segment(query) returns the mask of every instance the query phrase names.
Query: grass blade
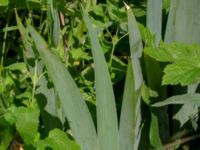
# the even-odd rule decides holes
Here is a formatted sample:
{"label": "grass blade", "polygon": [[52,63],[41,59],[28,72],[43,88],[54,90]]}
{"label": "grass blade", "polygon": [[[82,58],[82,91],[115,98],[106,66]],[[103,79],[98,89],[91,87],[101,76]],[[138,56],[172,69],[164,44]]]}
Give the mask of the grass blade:
{"label": "grass blade", "polygon": [[138,149],[140,141],[141,133],[141,125],[142,123],[140,103],[141,103],[141,89],[143,81],[142,73],[139,59],[142,55],[142,49],[143,51],[141,36],[138,28],[137,23],[132,11],[128,5],[126,5],[127,8],[128,24],[129,39],[131,55],[131,59],[133,67],[133,71],[135,80],[135,93],[137,93],[136,100],[136,121],[135,128],[134,149]]}
{"label": "grass blade", "polygon": [[95,71],[95,79],[96,95],[97,115],[97,119],[98,133],[100,148],[102,150],[117,150],[119,149],[118,140],[118,126],[116,108],[115,103],[114,92],[113,94],[112,84],[109,73],[107,64],[101,47],[96,33],[92,26],[91,22],[85,10],[82,7],[83,13],[83,17],[87,27],[89,36],[90,38],[91,46],[94,59]]}
{"label": "grass blade", "polygon": [[66,68],[62,62],[48,49],[48,45],[35,29],[30,25],[28,27],[31,35],[35,44],[36,48],[40,55],[47,69],[48,73],[52,80],[59,97],[65,114],[68,120],[74,136],[76,140],[79,144],[82,150],[94,150],[97,145],[97,138],[95,128],[90,114],[85,102],[84,101],[81,96],[80,92],[71,76]]}
{"label": "grass blade", "polygon": [[156,41],[156,45],[158,45],[160,40],[161,40],[162,22],[162,0],[148,0],[147,3],[147,26],[152,33],[155,34]]}
{"label": "grass blade", "polygon": [[189,0],[191,1],[185,0],[173,0],[172,2],[171,0],[169,15],[167,23],[165,38],[165,42],[168,43],[175,42],[173,41],[183,42],[191,44],[196,43],[200,43],[200,32],[199,28],[200,24],[200,15],[198,10],[200,9],[200,1],[198,0]]}
{"label": "grass blade", "polygon": [[48,15],[47,21],[48,19],[48,24],[50,36],[50,39],[52,46],[57,47],[59,43],[60,29],[60,21],[58,11],[55,7],[53,3],[53,0],[47,0],[48,9],[47,10],[48,14],[47,17]]}
{"label": "grass blade", "polygon": [[120,150],[133,150],[134,142],[134,131],[136,118],[135,114],[136,106],[136,96],[134,84],[134,76],[133,74],[131,62],[129,61],[126,78],[124,90],[122,104],[120,120],[119,133]]}
{"label": "grass blade", "polygon": [[135,17],[133,14],[133,13],[129,6],[127,4],[127,9],[128,23],[129,41],[130,45],[131,57],[135,79],[135,88],[137,91],[140,87],[141,88],[143,80],[142,77],[141,67],[140,65],[139,58],[141,58],[143,49],[141,36],[140,35],[140,31],[139,31]]}
{"label": "grass blade", "polygon": [[150,106],[158,107],[167,105],[172,104],[195,104],[199,106],[200,106],[200,94],[194,94],[196,93],[190,94],[191,93],[182,95],[174,96],[173,96],[161,102],[156,103]]}
{"label": "grass blade", "polygon": [[[151,114],[150,135],[150,139],[151,145],[155,147],[156,148],[160,147],[162,145],[161,138],[162,138],[163,141],[168,141],[169,137],[169,133],[168,128],[169,130],[168,120],[168,116],[167,107],[163,107],[154,111],[154,114],[151,110]],[[155,35],[155,44],[157,47],[161,39],[162,25],[162,3],[164,3],[160,0],[148,0],[147,3],[147,26],[149,29],[151,33]],[[157,102],[164,98],[166,97],[166,87],[161,86],[162,75],[162,71],[159,62],[158,62],[146,55],[144,55],[145,64],[146,72],[147,83],[150,88],[157,91],[159,93],[160,97],[157,98]]]}

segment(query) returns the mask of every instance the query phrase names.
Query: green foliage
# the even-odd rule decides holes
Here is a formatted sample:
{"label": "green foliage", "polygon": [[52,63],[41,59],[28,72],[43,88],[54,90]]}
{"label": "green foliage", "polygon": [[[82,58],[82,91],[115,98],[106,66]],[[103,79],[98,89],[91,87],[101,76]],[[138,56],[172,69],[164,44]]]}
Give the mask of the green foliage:
{"label": "green foliage", "polygon": [[45,148],[52,148],[54,150],[80,150],[80,148],[74,141],[70,140],[68,136],[62,131],[58,129],[53,129],[55,130],[50,131],[49,136],[43,140],[40,141],[37,145],[37,150],[45,150]]}
{"label": "green foliage", "polygon": [[161,43],[158,48],[148,47],[145,49],[145,53],[157,60],[163,62],[169,62],[172,64],[167,65],[165,69],[164,70],[165,75],[164,73],[162,84],[167,84],[176,85],[174,84],[188,85],[194,83],[198,81],[200,77],[199,74],[199,59],[200,47],[197,45],[188,45],[179,43],[175,43],[168,45]]}
{"label": "green foliage", "polygon": [[76,0],[71,1],[61,0],[0,0],[0,136],[0,150],[20,148],[26,150],[44,150],[48,149],[59,150],[132,150],[161,149],[189,149],[200,148],[195,143],[198,137],[199,103],[199,81],[200,77],[199,58],[200,51],[199,42],[199,4],[199,0],[172,0],[147,0],[135,1],[127,0],[126,2],[109,0],[100,1],[94,0],[84,1]]}

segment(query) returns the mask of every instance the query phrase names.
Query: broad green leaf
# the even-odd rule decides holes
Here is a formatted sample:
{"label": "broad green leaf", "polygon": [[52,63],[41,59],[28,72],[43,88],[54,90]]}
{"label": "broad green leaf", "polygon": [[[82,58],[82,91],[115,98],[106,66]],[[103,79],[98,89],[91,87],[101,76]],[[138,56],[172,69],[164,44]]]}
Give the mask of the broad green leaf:
{"label": "broad green leaf", "polygon": [[165,69],[164,70],[165,75],[164,75],[162,83],[163,84],[165,85],[168,84],[174,85],[180,83],[182,85],[188,85],[194,83],[200,79],[200,68],[196,66],[193,66],[193,64],[185,61],[181,61],[176,63],[167,65]]}
{"label": "broad green leaf", "polygon": [[128,22],[129,42],[131,55],[131,58],[135,82],[135,93],[137,93],[136,98],[136,120],[134,132],[135,132],[134,141],[134,149],[138,149],[140,141],[141,133],[142,118],[141,113],[141,89],[143,81],[142,73],[141,69],[140,60],[139,60],[142,54],[142,50],[143,50],[141,37],[137,24],[135,17],[131,9],[127,4],[126,6],[127,10]]}
{"label": "broad green leaf", "polygon": [[83,16],[85,22],[87,27],[91,45],[92,53],[94,58],[95,72],[95,80],[96,96],[97,118],[97,123],[98,135],[100,147],[100,149],[105,150],[117,150],[119,149],[118,136],[118,126],[117,115],[116,111],[115,100],[110,77],[107,64],[104,56],[103,51],[98,40],[97,34],[93,28],[90,20],[86,11],[82,8]]}
{"label": "broad green leaf", "polygon": [[28,27],[35,44],[36,48],[40,55],[44,64],[46,66],[48,73],[52,80],[59,97],[66,117],[67,117],[70,126],[72,130],[73,135],[75,139],[83,150],[92,150],[96,149],[97,143],[97,138],[95,128],[91,116],[87,107],[86,104],[82,98],[81,94],[74,81],[70,74],[64,65],[55,54],[54,54],[48,49],[48,45],[47,44],[44,40],[33,27],[29,25]]}
{"label": "broad green leaf", "polygon": [[45,139],[39,142],[37,146],[37,150],[45,150],[46,147],[50,147],[54,150],[80,150],[80,148],[77,143],[76,143],[68,138],[67,134],[62,131],[58,129],[53,129],[55,130],[50,131],[49,136]]}
{"label": "broad green leaf", "polygon": [[168,61],[172,62],[172,64],[169,64],[165,67],[164,72],[165,73],[163,79],[162,83],[165,84],[170,84],[174,85],[179,83],[183,85],[186,85],[191,84],[199,80],[200,79],[199,70],[200,63],[199,62],[200,47],[198,45],[192,44],[194,45],[189,45],[178,43],[173,43],[169,45],[167,45],[163,43],[161,43],[161,45],[157,48],[155,48],[149,47],[145,49],[145,53],[159,61],[167,62]]}
{"label": "broad green leaf", "polygon": [[150,56],[151,57],[157,60],[158,61],[165,62],[170,61],[174,61],[173,54],[174,50],[170,48],[169,49],[169,45],[167,48],[167,45],[163,43],[162,42],[159,46],[159,47],[156,48],[156,47],[149,46],[145,47],[144,52]]}
{"label": "broad green leaf", "polygon": [[23,140],[27,145],[32,144],[33,144],[36,137],[39,124],[39,117],[40,111],[38,106],[36,105],[38,104],[33,104],[28,107],[19,107],[14,111],[15,123],[16,129],[19,133],[21,136]]}
{"label": "broad green leaf", "polygon": [[155,107],[166,106],[164,105],[175,104],[195,104],[199,106],[200,106],[200,94],[195,94],[197,93],[189,94],[191,93],[187,94],[186,94],[175,96],[170,97],[163,101],[155,103],[155,104],[151,105],[151,106]]}
{"label": "broad green leaf", "polygon": [[144,51],[146,53],[153,58],[159,61],[164,62],[168,62],[168,61],[172,62],[184,59],[190,59],[191,57],[195,57],[195,58],[199,56],[200,52],[200,46],[196,44],[189,45],[184,43],[178,43],[166,44],[162,42],[163,43],[160,43],[159,47],[156,48],[151,46],[150,47],[146,47]]}
{"label": "broad green leaf", "polygon": [[129,61],[128,65],[126,78],[123,96],[121,112],[120,119],[119,132],[119,136],[120,150],[133,150],[134,148],[134,133],[136,121],[136,97],[135,88],[134,77],[131,62]]}

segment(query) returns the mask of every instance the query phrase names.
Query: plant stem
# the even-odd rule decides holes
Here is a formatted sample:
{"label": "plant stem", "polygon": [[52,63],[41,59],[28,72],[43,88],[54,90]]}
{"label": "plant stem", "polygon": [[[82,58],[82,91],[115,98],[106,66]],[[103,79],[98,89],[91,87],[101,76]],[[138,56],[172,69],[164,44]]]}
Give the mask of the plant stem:
{"label": "plant stem", "polygon": [[[113,41],[112,51],[111,49],[111,54],[109,62],[109,66],[113,65],[112,64],[112,61],[113,57],[116,44],[122,39],[129,34],[124,34],[124,35],[120,37],[118,41],[114,42]],[[117,33],[116,36],[118,33],[117,31]]]}
{"label": "plant stem", "polygon": [[[3,40],[2,51],[0,61],[0,77],[1,91],[0,92],[4,91],[3,80],[3,68],[4,58],[6,46],[7,32],[9,30],[5,30]],[[8,26],[8,23],[7,23],[5,28],[9,27]]]}
{"label": "plant stem", "polygon": [[38,60],[35,60],[35,66],[34,71],[34,75],[32,79],[33,85],[32,94],[32,98],[31,99],[33,103],[34,101],[35,92],[37,81],[37,68]]}
{"label": "plant stem", "polygon": [[164,145],[164,149],[166,150],[170,150],[179,145],[181,145],[193,140],[200,138],[200,134],[198,134],[193,136],[182,138],[183,139],[178,139],[171,143]]}
{"label": "plant stem", "polygon": [[[3,41],[4,39],[2,47],[1,59],[0,70],[0,75],[2,79],[3,73],[2,75],[3,67],[4,57],[6,46],[7,30],[5,30],[4,36]],[[9,27],[8,26],[8,25],[7,23],[5,28]]]}

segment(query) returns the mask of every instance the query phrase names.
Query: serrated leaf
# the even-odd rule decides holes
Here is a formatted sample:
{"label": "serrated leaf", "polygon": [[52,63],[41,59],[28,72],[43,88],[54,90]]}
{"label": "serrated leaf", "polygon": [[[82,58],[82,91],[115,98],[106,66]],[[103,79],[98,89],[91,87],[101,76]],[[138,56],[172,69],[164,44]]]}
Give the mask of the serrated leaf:
{"label": "serrated leaf", "polygon": [[176,63],[168,65],[167,66],[164,70],[165,75],[164,75],[163,79],[162,84],[166,85],[167,84],[175,85],[179,83],[182,85],[188,85],[193,83],[200,79],[200,68],[193,66],[192,65],[194,64],[189,64],[186,62],[179,62],[177,63]]}
{"label": "serrated leaf", "polygon": [[200,51],[200,47],[197,45],[188,45],[181,43],[173,43],[169,45],[167,45],[163,43],[161,43],[161,45],[157,48],[149,47],[145,49],[145,53],[157,60],[159,61],[166,62],[172,62],[172,64],[167,65],[164,70],[165,75],[164,75],[162,83],[165,84],[169,84],[176,85],[174,84],[188,85],[193,83],[199,80],[200,78],[200,65],[199,61],[200,57],[199,58]]}
{"label": "serrated leaf", "polygon": [[165,62],[169,61],[173,61],[174,60],[173,57],[172,57],[170,52],[165,50],[166,49],[151,47],[145,47],[144,52],[151,57],[157,60],[158,61]]}
{"label": "serrated leaf", "polygon": [[159,61],[164,62],[173,62],[179,60],[186,59],[190,59],[192,57],[198,57],[200,53],[200,46],[195,44],[190,45],[182,43],[178,43],[166,44],[162,42],[161,42],[158,48],[152,47],[153,46],[147,47],[145,48],[144,52],[153,58]]}
{"label": "serrated leaf", "polygon": [[68,138],[67,134],[62,131],[58,129],[53,129],[55,130],[50,131],[49,136],[45,139],[39,142],[37,146],[37,150],[45,150],[46,147],[50,147],[54,150],[80,150],[80,148],[77,143],[76,143]]}
{"label": "serrated leaf", "polygon": [[33,144],[36,136],[39,124],[39,116],[40,112],[39,107],[35,104],[32,105],[28,107],[19,107],[14,111],[15,123],[17,131],[18,131],[22,138],[25,143],[29,145],[29,144]]}
{"label": "serrated leaf", "polygon": [[[200,24],[200,16],[198,12],[195,10],[199,10],[200,6],[200,1],[196,0],[189,0],[191,1],[185,0],[172,0],[174,1],[170,1],[170,5],[169,12],[166,29],[165,36],[165,41],[166,43],[177,42],[182,42],[190,44],[196,43],[194,44],[200,44],[200,31],[198,27]],[[181,109],[179,109],[179,115],[176,116],[176,119],[178,119],[182,125],[183,122],[186,122],[186,118],[188,118],[192,115],[194,114],[194,110],[196,110],[196,114],[198,114],[198,106],[193,107],[190,103],[190,105],[183,105]],[[195,59],[193,58],[200,55],[198,54],[194,57],[190,55],[186,61],[189,61]],[[197,50],[193,49],[193,53]],[[186,114],[185,112],[192,112]],[[184,113],[184,117],[182,117],[183,115],[183,111]],[[189,87],[191,86],[190,84]]]}

